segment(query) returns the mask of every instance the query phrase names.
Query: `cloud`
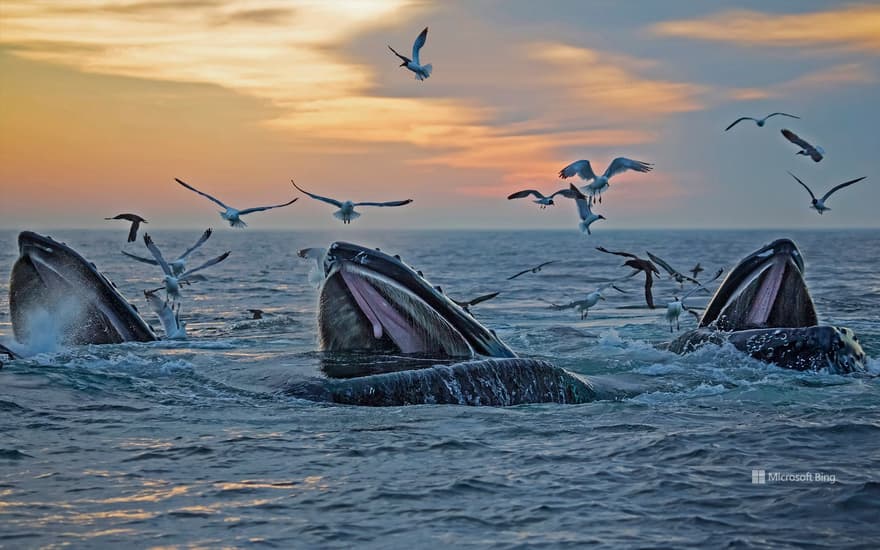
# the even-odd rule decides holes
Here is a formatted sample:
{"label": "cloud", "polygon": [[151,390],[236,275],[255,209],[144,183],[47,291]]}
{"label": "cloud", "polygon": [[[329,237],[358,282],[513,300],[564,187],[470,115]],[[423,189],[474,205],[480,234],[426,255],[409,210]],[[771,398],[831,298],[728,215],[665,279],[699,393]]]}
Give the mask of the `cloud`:
{"label": "cloud", "polygon": [[827,46],[871,53],[880,53],[880,5],[854,5],[840,9],[797,14],[779,14],[751,11],[726,11],[706,18],[669,21],[655,24],[650,28],[657,35],[681,37],[707,41],[724,42],[747,46],[776,46],[808,49]]}
{"label": "cloud", "polygon": [[845,63],[810,72],[791,80],[773,84],[763,88],[738,88],[727,91],[727,97],[737,101],[749,101],[799,95],[809,92],[832,90],[839,90],[842,85],[862,85],[873,84],[877,82],[877,77],[871,69],[859,63]]}

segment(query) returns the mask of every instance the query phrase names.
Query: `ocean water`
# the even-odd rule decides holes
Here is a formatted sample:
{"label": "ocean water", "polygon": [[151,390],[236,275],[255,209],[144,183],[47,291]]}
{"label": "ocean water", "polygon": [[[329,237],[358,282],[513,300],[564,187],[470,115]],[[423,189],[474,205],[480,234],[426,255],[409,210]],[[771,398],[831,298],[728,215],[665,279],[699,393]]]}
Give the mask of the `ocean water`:
{"label": "ocean water", "polygon": [[[48,325],[36,355],[0,369],[0,547],[348,547],[397,548],[439,544],[485,548],[556,547],[873,548],[880,539],[880,277],[879,231],[597,231],[589,238],[572,231],[522,232],[361,232],[354,223],[331,233],[236,231],[221,227],[203,249],[202,259],[231,249],[230,259],[207,272],[208,279],[185,289],[182,315],[189,323],[190,341],[58,348]],[[293,399],[280,391],[286,381],[315,373],[323,358],[316,350],[315,289],[306,281],[310,265],[294,255],[300,247],[325,246],[337,238],[396,252],[457,300],[499,290],[502,295],[473,308],[478,318],[520,355],[545,359],[574,372],[635,387],[628,398],[574,406],[550,404],[509,407],[418,406],[379,408],[328,405]],[[700,261],[709,275],[777,237],[793,237],[806,256],[806,276],[822,322],[854,328],[868,354],[871,374],[846,376],[792,372],[754,361],[728,347],[709,347],[681,357],[654,347],[671,336],[662,314],[678,286],[665,278],[654,286],[658,310],[644,308],[640,276],[628,281],[581,320],[576,311],[550,311],[543,300],[561,303],[582,297],[600,282],[629,273],[619,258],[598,253],[593,246],[658,254],[682,270]],[[140,291],[160,285],[159,269],[129,261],[118,250],[147,254],[141,243],[125,245],[125,230],[50,232],[99,266],[158,329]],[[167,257],[195,241],[199,232],[150,230]],[[17,255],[15,232],[0,232],[0,271],[10,269]],[[6,280],[0,281],[0,342],[11,339]],[[548,259],[559,262],[510,282],[505,277]],[[246,308],[266,309],[264,320],[250,320]],[[681,330],[694,327],[695,320],[685,313]],[[690,303],[698,307],[708,299],[698,293]]]}

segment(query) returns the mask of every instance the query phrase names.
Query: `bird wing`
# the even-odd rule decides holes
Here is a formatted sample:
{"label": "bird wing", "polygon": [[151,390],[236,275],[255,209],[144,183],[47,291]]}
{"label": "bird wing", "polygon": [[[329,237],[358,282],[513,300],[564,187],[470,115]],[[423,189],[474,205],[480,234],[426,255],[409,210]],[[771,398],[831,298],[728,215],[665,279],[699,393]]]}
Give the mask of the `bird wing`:
{"label": "bird wing", "polygon": [[824,194],[822,198],[823,201],[827,200],[830,196],[838,190],[858,182],[866,178],[867,177],[861,177],[856,179],[845,182],[834,187]]}
{"label": "bird wing", "polygon": [[184,279],[193,274],[201,270],[205,269],[223,261],[232,253],[228,251],[223,254],[217,257],[207,261],[201,265],[197,267],[187,271],[178,278],[180,279]]}
{"label": "bird wing", "polygon": [[512,280],[518,277],[531,271],[533,270],[530,268],[521,271],[512,276],[507,278],[507,280]]}
{"label": "bird wing", "polygon": [[292,179],[291,182],[295,188],[312,198],[335,206],[341,208],[343,202],[330,198],[324,197],[310,193],[298,187]]}
{"label": "bird wing", "polygon": [[645,286],[645,294],[646,302],[650,309],[654,309],[655,307],[652,293],[653,279],[651,271],[644,270],[646,277]]}
{"label": "bird wing", "polygon": [[782,129],[781,132],[786,139],[795,144],[805,149],[811,149],[814,147],[793,132],[787,129]]}
{"label": "bird wing", "polygon": [[419,53],[421,48],[425,45],[427,38],[428,31],[428,27],[427,27],[418,35],[413,44],[412,54],[413,60],[417,65],[421,65],[419,58]]}
{"label": "bird wing", "polygon": [[575,199],[576,197],[573,191],[569,188],[570,189],[561,189],[551,194],[549,198],[553,198],[557,195],[560,195],[566,198]]}
{"label": "bird wing", "polygon": [[544,262],[533,268],[531,269],[534,270],[539,270],[544,267],[551,264],[556,263],[556,260],[552,260],[550,261]]}
{"label": "bird wing", "polygon": [[801,117],[782,112],[775,112],[766,116],[765,119],[766,120],[774,116],[784,116],[796,119],[801,119],[799,118]]}
{"label": "bird wing", "polygon": [[408,63],[412,60],[408,58],[407,57],[400,54],[389,45],[388,44],[388,48],[398,57],[406,63]]}
{"label": "bird wing", "polygon": [[121,253],[133,259],[147,264],[154,265],[159,265],[157,261],[153,259],[146,258],[139,256],[123,251]]}
{"label": "bird wing", "polygon": [[140,226],[140,221],[134,219],[131,224],[127,240],[129,242],[135,242],[137,238],[137,234]]}
{"label": "bird wing", "polygon": [[596,176],[592,168],[589,160],[579,160],[572,163],[560,170],[559,175],[560,178],[565,179],[577,175],[582,179],[587,180],[594,179]]}
{"label": "bird wing", "polygon": [[203,192],[202,192],[190,185],[175,177],[175,179],[178,183],[188,189],[208,199],[225,209],[231,208],[228,206],[218,199]]}
{"label": "bird wing", "polygon": [[573,301],[567,304],[563,305],[559,305],[544,299],[538,299],[548,304],[549,304],[549,309],[554,310],[562,310],[569,309],[573,308],[577,306],[577,302]]}
{"label": "bird wing", "polygon": [[494,298],[500,294],[500,290],[499,292],[495,292],[477,297],[465,303],[469,306],[472,306],[480,303]]}
{"label": "bird wing", "polygon": [[652,170],[653,166],[652,164],[623,157],[618,157],[613,160],[604,173],[604,177],[609,178],[617,174],[630,170],[641,172],[648,172]]}
{"label": "bird wing", "polygon": [[[595,248],[601,252],[602,252],[630,258],[639,259],[636,255],[630,253],[619,251],[611,251],[601,246]],[[635,272],[638,273],[638,271]]]}
{"label": "bird wing", "polygon": [[792,173],[788,172],[795,180],[807,190],[813,200],[816,200],[816,198],[812,191],[810,189],[805,183]]}
{"label": "bird wing", "polygon": [[536,198],[541,199],[546,198],[543,194],[536,190],[531,189],[527,189],[513,193],[506,198],[509,200],[518,199],[527,197],[530,195],[534,195]]}
{"label": "bird wing", "polygon": [[413,202],[412,198],[400,201],[376,202],[362,202],[354,203],[353,206],[367,206],[388,207],[392,207],[403,206]]}
{"label": "bird wing", "polygon": [[660,265],[670,276],[681,275],[678,271],[671,267],[666,261],[659,257],[653,254],[648,251],[647,253],[651,260],[655,263]]}
{"label": "bird wing", "polygon": [[251,213],[263,211],[287,206],[297,201],[298,196],[290,201],[282,204],[266,206],[256,207],[244,209],[239,211],[239,215],[242,216]]}
{"label": "bird wing", "polygon": [[107,220],[125,220],[133,222],[143,222],[147,220],[136,214],[130,213],[123,213],[115,216],[111,218],[104,218]]}
{"label": "bird wing", "polygon": [[172,272],[169,266],[163,257],[160,251],[149,235],[145,233],[143,237],[145,244],[166,276],[173,276]]}
{"label": "bird wing", "polygon": [[751,117],[741,117],[729,125],[725,130],[726,131],[730,130],[733,127],[740,122],[744,120],[753,120],[753,121],[757,120]]}
{"label": "bird wing", "polygon": [[202,235],[195,244],[178,257],[178,261],[186,259],[189,255],[204,244],[211,236],[213,230],[209,227]]}
{"label": "bird wing", "polygon": [[593,215],[591,210],[590,202],[584,194],[572,184],[570,184],[570,192],[574,197],[578,210],[580,219],[585,220]]}

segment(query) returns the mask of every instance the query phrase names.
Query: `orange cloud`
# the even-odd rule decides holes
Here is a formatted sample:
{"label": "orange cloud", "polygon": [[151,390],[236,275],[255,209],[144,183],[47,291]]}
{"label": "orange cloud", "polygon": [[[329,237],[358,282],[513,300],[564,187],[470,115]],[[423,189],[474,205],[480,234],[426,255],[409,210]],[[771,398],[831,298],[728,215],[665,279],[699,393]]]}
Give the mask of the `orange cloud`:
{"label": "orange cloud", "polygon": [[683,37],[709,41],[726,42],[749,46],[772,46],[805,48],[824,46],[832,46],[873,53],[880,53],[880,5],[856,5],[840,9],[800,14],[788,14],[784,15],[752,11],[727,11],[702,19],[683,20],[662,22],[652,26],[653,32],[659,35]]}
{"label": "orange cloud", "polygon": [[738,101],[745,101],[767,99],[802,93],[812,90],[836,89],[845,84],[872,84],[877,82],[877,78],[871,70],[858,63],[851,63],[838,65],[808,73],[794,79],[762,88],[741,88],[728,91],[727,96],[731,99]]}

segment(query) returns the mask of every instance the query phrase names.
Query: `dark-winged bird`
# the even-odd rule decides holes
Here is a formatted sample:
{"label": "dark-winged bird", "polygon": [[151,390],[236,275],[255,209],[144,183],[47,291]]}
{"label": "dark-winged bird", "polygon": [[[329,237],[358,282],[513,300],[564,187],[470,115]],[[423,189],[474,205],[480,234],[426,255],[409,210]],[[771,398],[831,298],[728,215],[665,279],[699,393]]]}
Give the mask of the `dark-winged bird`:
{"label": "dark-winged bird", "polygon": [[842,183],[832,188],[819,199],[817,198],[806,184],[796,176],[790,172],[787,172],[807,190],[811,197],[811,208],[815,209],[820,215],[831,209],[825,206],[825,202],[832,194],[841,189],[865,179],[867,177],[862,177]]}
{"label": "dark-winged bird", "polygon": [[400,54],[389,45],[387,46],[396,56],[402,60],[400,67],[405,67],[414,73],[416,80],[423,81],[431,75],[432,71],[432,64],[421,65],[420,60],[420,51],[426,42],[428,31],[427,26],[418,36],[414,42],[412,50],[412,59]]}
{"label": "dark-winged bird", "polygon": [[128,236],[127,242],[135,242],[137,238],[137,234],[141,223],[149,223],[145,219],[138,215],[130,213],[122,213],[124,214],[119,214],[111,218],[105,218],[105,220],[125,220],[131,222],[131,224]]}
{"label": "dark-winged bird", "polygon": [[507,280],[512,280],[520,276],[530,272],[535,273],[541,272],[542,268],[556,262],[554,261],[549,261],[540,264],[534,267],[523,270],[519,272],[514,275],[507,278]]}
{"label": "dark-winged bird", "polygon": [[653,280],[653,274],[661,275],[656,266],[649,260],[643,259],[633,254],[626,252],[608,250],[603,247],[597,247],[597,250],[606,253],[631,258],[622,265],[628,266],[636,270],[629,276],[634,276],[639,272],[645,273],[645,295],[646,303],[650,309],[655,309],[652,292]]}
{"label": "dark-winged bird", "polygon": [[814,146],[801,138],[793,132],[787,129],[782,129],[781,132],[786,139],[802,148],[795,154],[799,155],[803,155],[811,157],[817,163],[823,159],[825,152],[823,148],[819,146]]}
{"label": "dark-winged bird", "polygon": [[784,116],[797,119],[800,119],[800,117],[793,115],[781,112],[774,112],[760,119],[753,118],[748,116],[739,118],[728,126],[724,131],[728,131],[740,122],[746,120],[751,120],[755,122],[758,127],[763,127],[768,119],[774,116]]}
{"label": "dark-winged bird", "polygon": [[489,300],[494,298],[500,294],[500,292],[495,292],[489,294],[483,295],[475,298],[468,301],[461,301],[453,300],[453,302],[470,314],[470,307]]}

